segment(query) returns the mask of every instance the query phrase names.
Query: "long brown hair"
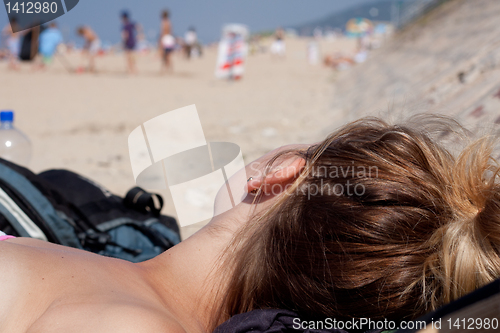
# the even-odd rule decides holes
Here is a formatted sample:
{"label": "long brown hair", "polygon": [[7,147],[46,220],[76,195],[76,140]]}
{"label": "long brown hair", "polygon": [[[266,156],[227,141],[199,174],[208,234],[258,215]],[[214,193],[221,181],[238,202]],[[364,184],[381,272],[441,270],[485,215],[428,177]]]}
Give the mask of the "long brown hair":
{"label": "long brown hair", "polygon": [[263,308],[277,308],[295,310],[302,318],[334,317],[339,319],[362,318],[401,320],[414,318],[475,289],[500,276],[500,188],[497,180],[498,168],[491,156],[493,140],[488,136],[472,142],[456,156],[432,139],[431,128],[439,128],[442,133],[465,132],[457,123],[449,119],[421,116],[405,126],[394,126],[374,118],[366,118],[346,125],[322,142],[306,150],[284,152],[272,159],[270,166],[282,154],[293,154],[306,159],[306,167],[290,188],[280,196],[269,211],[252,219],[236,237],[226,257],[227,283],[221,293],[223,301],[214,318],[213,327],[236,314]]}

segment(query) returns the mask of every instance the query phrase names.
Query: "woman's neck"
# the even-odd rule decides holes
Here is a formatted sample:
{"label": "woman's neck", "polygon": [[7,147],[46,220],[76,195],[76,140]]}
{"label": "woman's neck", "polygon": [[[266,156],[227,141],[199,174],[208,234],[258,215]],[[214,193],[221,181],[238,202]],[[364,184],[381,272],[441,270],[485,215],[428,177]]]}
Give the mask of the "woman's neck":
{"label": "woman's neck", "polygon": [[[255,196],[249,195],[237,206],[219,215],[218,211],[229,205],[223,191],[217,196],[215,203],[215,211],[217,215],[203,228],[194,235],[157,257],[138,266],[144,268],[143,272],[163,304],[188,332],[204,332],[208,330],[215,312],[223,306],[222,299],[227,281],[228,273],[227,266],[221,267],[224,263],[223,256],[237,233],[251,218],[254,214],[258,215],[271,207],[275,201],[277,194],[259,196],[259,203],[254,203]],[[262,174],[267,161],[277,151],[273,151],[255,161],[251,165],[246,167],[246,174],[254,177]],[[263,169],[258,173],[259,168]]]}
{"label": "woman's neck", "polygon": [[221,258],[236,233],[251,214],[251,204],[243,203],[231,210],[215,217],[205,227],[189,238],[157,257],[140,265],[146,277],[164,305],[188,332],[206,332],[209,326],[213,311],[221,306],[221,298],[216,296],[225,283],[224,276],[220,270]]}

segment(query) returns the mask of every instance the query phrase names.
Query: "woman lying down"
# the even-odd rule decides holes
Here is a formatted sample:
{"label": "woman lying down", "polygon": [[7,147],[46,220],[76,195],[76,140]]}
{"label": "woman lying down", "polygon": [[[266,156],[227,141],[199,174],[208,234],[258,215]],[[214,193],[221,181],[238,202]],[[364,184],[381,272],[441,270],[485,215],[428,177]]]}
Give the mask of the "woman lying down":
{"label": "woman lying down", "polygon": [[215,217],[199,232],[161,255],[144,263],[135,264],[32,239],[12,238],[0,242],[0,332],[210,332],[234,315],[264,308],[292,310],[304,320],[311,318],[363,318],[396,320],[413,319],[500,277],[500,189],[497,179],[498,168],[491,156],[493,140],[487,136],[470,144],[456,157],[433,139],[435,127],[449,133],[465,132],[451,120],[421,115],[404,125],[392,126],[378,119],[362,119],[345,126],[320,143],[282,147],[263,156],[247,167],[247,198],[233,209]]}

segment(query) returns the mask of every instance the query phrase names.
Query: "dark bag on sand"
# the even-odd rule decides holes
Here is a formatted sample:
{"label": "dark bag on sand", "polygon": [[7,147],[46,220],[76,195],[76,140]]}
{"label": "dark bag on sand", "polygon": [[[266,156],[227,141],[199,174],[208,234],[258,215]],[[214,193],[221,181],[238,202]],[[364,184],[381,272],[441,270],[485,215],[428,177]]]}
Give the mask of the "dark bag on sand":
{"label": "dark bag on sand", "polygon": [[130,190],[124,199],[114,195],[104,188],[79,175],[67,170],[49,170],[36,175],[27,169],[0,158],[0,229],[6,233],[15,236],[38,238],[54,243],[86,250],[106,256],[123,259],[134,262],[140,262],[154,257],[180,242],[179,228],[175,219],[169,216],[159,215],[164,201],[159,195],[149,193],[137,187]]}

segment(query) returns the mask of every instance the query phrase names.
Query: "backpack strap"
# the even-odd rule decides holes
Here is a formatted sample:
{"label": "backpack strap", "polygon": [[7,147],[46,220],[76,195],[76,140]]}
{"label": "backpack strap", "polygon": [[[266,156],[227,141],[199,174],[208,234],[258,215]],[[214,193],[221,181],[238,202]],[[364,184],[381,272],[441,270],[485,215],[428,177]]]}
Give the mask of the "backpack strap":
{"label": "backpack strap", "polygon": [[74,229],[68,223],[61,219],[50,202],[41,194],[39,190],[28,181],[25,177],[6,166],[0,163],[0,180],[1,180],[19,193],[42,218],[53,231],[58,242],[63,245],[79,248],[82,248],[80,243],[74,232]]}
{"label": "backpack strap", "polygon": [[[145,213],[151,213],[158,217],[163,206],[163,200],[161,196],[157,194],[150,193],[139,187],[135,187],[128,191],[123,201],[126,207],[132,208],[140,212]],[[159,207],[157,207],[154,199],[155,197],[158,202]]]}
{"label": "backpack strap", "polygon": [[10,224],[13,229],[22,237],[29,237],[36,238],[42,240],[47,241],[47,237],[43,232],[22,210],[3,189],[0,188],[0,212]]}
{"label": "backpack strap", "polygon": [[126,225],[135,229],[139,231],[144,235],[148,237],[151,242],[156,246],[160,247],[164,250],[166,250],[180,242],[180,239],[177,234],[166,227],[162,230],[158,230],[153,226],[156,224],[161,224],[158,219],[153,217],[141,223],[129,218],[119,218],[100,224],[97,228],[100,232],[106,233],[113,229],[121,226]]}

